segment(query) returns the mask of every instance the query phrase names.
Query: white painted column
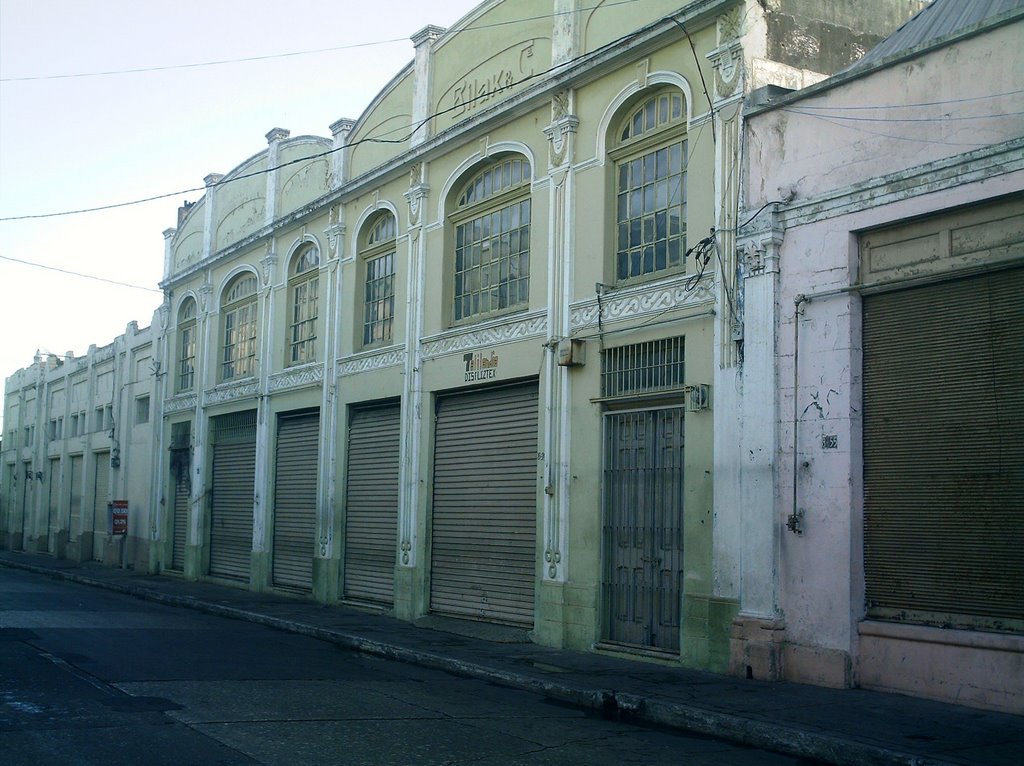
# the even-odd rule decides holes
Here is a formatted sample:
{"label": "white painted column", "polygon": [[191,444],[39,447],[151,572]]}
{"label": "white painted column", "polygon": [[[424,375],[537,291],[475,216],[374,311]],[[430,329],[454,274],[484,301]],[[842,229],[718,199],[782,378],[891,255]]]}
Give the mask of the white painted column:
{"label": "white painted column", "polygon": [[411,38],[415,48],[412,115],[412,134],[409,146],[414,147],[424,142],[430,135],[429,117],[431,113],[431,72],[430,57],[432,44],[444,33],[445,28],[429,25],[414,34]]}
{"label": "white painted column", "polygon": [[571,326],[570,308],[574,255],[573,229],[574,191],[574,172],[572,167],[578,119],[574,114],[574,91],[561,91],[552,97],[552,123],[543,130],[549,140],[548,173],[551,180],[549,202],[548,272],[546,366],[543,400],[545,410],[543,443],[544,497],[543,509],[544,581],[564,582],[568,579],[568,533],[571,474],[570,457],[571,367],[558,365],[558,344],[569,337]]}
{"label": "white painted column", "polygon": [[425,228],[427,199],[429,194],[426,165],[417,162],[410,170],[410,188],[405,194],[409,207],[406,301],[406,350],[404,368],[404,380],[400,450],[398,528],[399,545],[398,562],[400,567],[413,568],[417,565],[420,542],[418,538],[419,510],[422,497],[420,477],[423,392],[422,375],[422,346],[420,340],[423,335],[426,244]]}
{"label": "white painted column", "polygon": [[[342,271],[341,264],[344,258],[345,224],[341,219],[344,209],[340,207],[331,216],[336,218],[325,230],[329,246],[325,285],[325,326],[322,395],[320,415],[320,428],[317,524],[317,558],[332,559],[336,553],[333,544],[336,516],[336,482],[338,418],[338,389],[337,360],[340,353]],[[333,591],[337,585],[331,585],[326,591]]]}
{"label": "white painted column", "polygon": [[194,552],[194,556],[186,555],[186,575],[194,579],[203,573],[202,550],[207,508],[207,484],[209,480],[207,460],[207,447],[209,440],[209,421],[206,415],[206,391],[214,385],[216,379],[217,361],[217,334],[212,285],[207,281],[198,289],[197,302],[196,335],[197,344],[195,379],[196,397],[192,434],[193,444],[192,477],[187,545]]}
{"label": "white painted column", "polygon": [[270,226],[276,218],[278,205],[278,196],[279,174],[277,169],[280,161],[280,151],[281,143],[290,136],[290,132],[282,128],[274,128],[265,135],[268,143],[265,203],[263,226]]}
{"label": "white painted column", "polygon": [[[275,251],[271,250],[260,261],[260,316],[258,328],[257,366],[258,388],[254,492],[252,550],[255,554],[269,551],[270,491],[273,471],[271,446],[272,438],[272,418],[270,402],[269,377],[274,365],[273,356],[276,350],[274,342],[275,310],[275,285],[278,259]],[[260,567],[253,567],[253,575],[260,571]]]}

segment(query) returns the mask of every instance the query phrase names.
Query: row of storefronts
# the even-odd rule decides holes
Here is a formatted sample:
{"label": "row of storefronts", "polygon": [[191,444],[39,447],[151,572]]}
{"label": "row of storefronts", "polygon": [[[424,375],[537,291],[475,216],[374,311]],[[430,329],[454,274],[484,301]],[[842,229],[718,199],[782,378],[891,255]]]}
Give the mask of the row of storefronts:
{"label": "row of storefronts", "polygon": [[[885,493],[907,477],[876,468],[899,462],[885,424],[905,399],[887,384],[908,349],[898,345],[885,363],[874,338],[910,337],[923,305],[866,294],[861,328],[860,287],[871,276],[801,238],[801,227],[830,217],[827,192],[801,208],[815,160],[795,172],[782,158],[800,156],[797,147],[773,143],[796,114],[762,99],[814,84],[854,59],[830,61],[850,29],[809,4],[714,0],[584,4],[569,0],[487,1],[448,30],[429,27],[413,36],[414,57],[357,119],[334,122],[330,139],[268,132],[266,148],[228,172],[207,175],[205,196],[182,207],[176,227],[165,232],[165,299],[151,325],[77,359],[43,360],[8,379],[5,406],[3,543],[21,548],[381,609],[408,621],[428,614],[526,628],[537,643],[635,656],[750,677],[884,687],[888,649],[857,632],[901,621],[917,587],[891,566],[911,532],[894,532],[874,508],[902,501]],[[49,413],[78,411],[55,391],[73,391],[81,378],[81,411],[104,411],[102,429],[33,440],[22,431]],[[877,42],[923,4],[881,1],[855,40]],[[850,264],[876,244],[862,233],[893,225],[883,212],[841,224]],[[857,304],[826,332],[809,319],[826,293]],[[839,100],[867,75],[844,73],[805,92]],[[819,59],[785,43],[794,22],[821,36]],[[889,212],[898,219],[933,213],[910,189]],[[999,631],[1003,644],[1020,640],[1019,626],[973,620],[958,627]],[[1012,709],[993,687],[970,704]],[[891,688],[943,697],[910,679]],[[842,204],[868,209],[855,182]],[[118,502],[127,507],[127,531],[114,528]],[[1005,174],[996,196],[1013,192],[1016,177]],[[868,402],[881,421],[857,414]],[[1018,585],[1002,586],[1008,604]]]}

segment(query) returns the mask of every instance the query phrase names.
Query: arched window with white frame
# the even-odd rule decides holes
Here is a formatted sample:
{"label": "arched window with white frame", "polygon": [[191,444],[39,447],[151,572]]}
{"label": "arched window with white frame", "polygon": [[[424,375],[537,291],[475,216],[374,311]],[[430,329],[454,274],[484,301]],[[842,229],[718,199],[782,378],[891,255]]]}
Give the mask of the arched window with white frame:
{"label": "arched window with white frame", "polygon": [[397,226],[395,216],[389,211],[382,211],[369,221],[360,243],[360,256],[364,271],[363,292],[362,344],[365,347],[391,342],[393,335],[395,289],[395,267]]}
{"label": "arched window with white frame", "polygon": [[615,279],[621,282],[684,270],[686,246],[686,188],[687,160],[686,111],[683,93],[675,87],[666,87],[644,97],[633,105],[615,125],[613,147],[609,153],[615,167]]}
{"label": "arched window with white frame", "polygon": [[288,348],[286,364],[290,366],[316,361],[316,351],[319,287],[319,267],[320,263],[319,250],[314,243],[306,243],[300,247],[293,257],[289,269],[289,280],[288,284],[289,304]]}
{"label": "arched window with white frame", "polygon": [[221,302],[222,322],[222,338],[221,381],[228,381],[255,375],[255,368],[257,341],[257,306],[258,276],[250,272],[245,272],[233,278],[225,288]]}
{"label": "arched window with white frame", "polygon": [[530,184],[531,170],[529,161],[522,156],[512,154],[502,156],[475,172],[459,189],[450,218],[454,230],[453,305],[452,321],[458,323],[470,319],[479,319],[527,307],[529,300],[529,275],[531,212]]}

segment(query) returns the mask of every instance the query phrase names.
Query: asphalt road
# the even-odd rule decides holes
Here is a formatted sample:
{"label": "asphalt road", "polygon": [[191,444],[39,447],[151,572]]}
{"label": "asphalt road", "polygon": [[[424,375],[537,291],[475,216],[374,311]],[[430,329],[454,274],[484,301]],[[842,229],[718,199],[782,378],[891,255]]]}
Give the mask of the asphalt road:
{"label": "asphalt road", "polygon": [[538,695],[356,653],[323,642],[247,623],[142,601],[134,598],[16,570],[0,569],[0,761],[4,766],[64,764],[327,764],[428,766],[540,766],[544,764],[603,766],[679,764],[782,764],[800,761],[711,739],[634,726],[546,700]]}

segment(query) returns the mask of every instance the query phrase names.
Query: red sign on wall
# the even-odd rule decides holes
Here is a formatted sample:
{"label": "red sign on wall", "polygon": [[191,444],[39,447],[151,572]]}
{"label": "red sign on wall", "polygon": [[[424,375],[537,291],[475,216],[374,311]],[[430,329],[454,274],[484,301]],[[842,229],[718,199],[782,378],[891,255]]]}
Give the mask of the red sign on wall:
{"label": "red sign on wall", "polygon": [[111,513],[111,531],[112,535],[126,535],[128,530],[128,500],[115,500],[110,503]]}

